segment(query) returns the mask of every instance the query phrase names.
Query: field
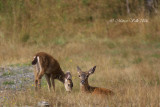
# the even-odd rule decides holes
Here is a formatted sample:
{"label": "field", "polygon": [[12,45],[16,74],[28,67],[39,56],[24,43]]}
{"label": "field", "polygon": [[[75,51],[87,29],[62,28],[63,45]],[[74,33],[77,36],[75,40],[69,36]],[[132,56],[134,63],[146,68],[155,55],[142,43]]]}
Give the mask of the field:
{"label": "field", "polygon": [[[77,39],[77,42],[72,41],[68,42],[63,46],[55,46],[54,48],[48,47],[49,48],[42,47],[41,50],[49,53],[59,60],[61,66],[64,71],[70,70],[73,76],[73,80],[74,84],[73,91],[70,93],[65,92],[64,87],[60,82],[56,81],[56,92],[49,93],[47,87],[45,80],[43,78],[42,91],[43,92],[37,93],[34,90],[33,83],[33,77],[31,82],[25,91],[20,91],[8,90],[4,91],[5,97],[8,96],[4,103],[6,106],[10,106],[14,105],[23,106],[25,105],[34,106],[36,105],[38,101],[47,101],[51,104],[55,106],[117,106],[155,106],[160,106],[159,103],[160,94],[159,85],[160,85],[159,58],[160,58],[159,53],[160,44],[155,42],[156,43],[144,42],[138,41],[138,39],[133,37],[133,38],[113,40],[105,38],[100,38],[92,36],[87,38],[86,37]],[[102,87],[110,89],[114,91],[115,95],[111,97],[107,98],[94,96],[91,95],[81,94],[79,88],[79,80],[76,68],[77,64],[84,70],[88,70],[95,65],[97,65],[97,68],[95,72],[89,79],[90,85]],[[30,65],[21,64],[13,66],[32,66]],[[32,59],[33,55],[28,58],[28,64]],[[36,49],[33,51],[41,51]]]}
{"label": "field", "polygon": [[[115,19],[145,19],[149,22],[112,22],[109,20],[113,19],[112,13],[112,9],[106,11],[102,4],[105,1],[95,3],[87,0],[81,0],[84,2],[72,1],[66,2],[57,0],[56,3],[43,0],[40,2],[31,0],[32,2],[25,0],[21,5],[21,0],[14,2],[12,0],[8,0],[8,2],[1,2],[0,3],[4,3],[4,7],[0,5],[0,65],[1,66],[0,73],[0,106],[12,107],[31,106],[36,106],[38,102],[46,101],[54,107],[114,107],[156,107],[160,106],[160,28],[160,23],[159,19],[160,15],[158,14],[153,17],[146,16],[143,12],[136,15],[132,14],[129,16],[123,16],[117,15]],[[74,83],[73,91],[70,93],[65,92],[63,84],[56,80],[56,92],[49,92],[45,79],[42,79],[42,88],[40,92],[35,92],[34,89],[33,67],[31,64],[34,54],[42,51],[50,54],[59,61],[61,67],[65,72],[69,70],[72,74],[73,83]],[[81,93],[80,88],[78,74],[76,69],[77,65],[82,68],[82,70],[87,71],[95,65],[97,66],[95,73],[89,77],[89,85],[111,89],[115,94],[115,95],[107,97]],[[14,76],[16,81],[21,78],[23,82],[14,82]],[[18,86],[13,89],[12,86]],[[10,79],[8,82],[6,78]],[[54,5],[50,8],[51,4]],[[10,87],[6,89],[5,87]]]}

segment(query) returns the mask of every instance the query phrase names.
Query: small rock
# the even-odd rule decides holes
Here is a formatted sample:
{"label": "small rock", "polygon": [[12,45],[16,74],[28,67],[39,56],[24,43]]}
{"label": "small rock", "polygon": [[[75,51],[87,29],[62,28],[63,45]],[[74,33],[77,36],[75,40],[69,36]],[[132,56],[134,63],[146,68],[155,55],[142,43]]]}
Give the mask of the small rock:
{"label": "small rock", "polygon": [[48,102],[44,101],[40,101],[42,102],[38,102],[37,106],[40,107],[49,107],[50,106]]}

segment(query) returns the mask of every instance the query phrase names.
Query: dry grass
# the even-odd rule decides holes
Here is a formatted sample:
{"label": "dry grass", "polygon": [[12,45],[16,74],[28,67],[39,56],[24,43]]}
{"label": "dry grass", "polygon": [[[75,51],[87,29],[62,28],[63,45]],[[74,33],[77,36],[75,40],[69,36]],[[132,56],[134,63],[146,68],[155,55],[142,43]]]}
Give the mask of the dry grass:
{"label": "dry grass", "polygon": [[[149,106],[159,106],[160,98],[160,94],[159,87],[160,83],[159,60],[159,51],[156,49],[159,49],[159,43],[155,42],[150,44],[150,42],[143,43],[137,39],[137,37],[133,38],[121,39],[114,40],[106,38],[100,38],[95,36],[89,37],[78,36],[68,40],[66,37],[66,44],[61,46],[62,45],[56,45],[53,47],[50,43],[47,48],[46,46],[36,47],[22,47],[18,49],[22,52],[27,52],[28,54],[23,53],[22,55],[17,53],[19,57],[13,56],[17,60],[12,59],[13,63],[17,63],[18,60],[26,63],[30,62],[32,54],[39,51],[44,51],[49,53],[58,59],[64,71],[70,70],[73,76],[74,87],[72,93],[69,94],[65,92],[64,87],[60,82],[56,81],[56,92],[49,93],[47,87],[46,82],[47,81],[43,80],[42,88],[41,92],[34,92],[33,86],[30,86],[24,91],[11,92],[10,93],[5,101],[4,105],[9,106],[15,105],[20,106],[28,105],[32,106],[36,105],[38,101],[48,101],[51,105],[56,106],[82,106],[86,107],[91,106],[100,106],[104,107],[109,106],[121,106],[125,107],[132,106],[136,107]],[[89,79],[90,85],[95,86],[107,88],[113,90],[115,93],[115,95],[111,97],[104,97],[84,94],[80,93],[79,86],[79,80],[76,69],[77,64],[84,70],[87,70],[97,64],[97,68],[95,72]],[[8,54],[5,55],[8,56]]]}
{"label": "dry grass", "polygon": [[[46,100],[52,105],[57,107],[62,106],[81,106],[86,107],[91,106],[108,107],[127,107],[131,106],[136,107],[155,107],[160,106],[160,92],[159,88],[160,84],[160,60],[159,62],[160,54],[160,31],[160,25],[159,14],[154,17],[150,18],[143,13],[132,14],[129,16],[123,16],[126,12],[121,7],[122,15],[118,14],[119,7],[117,1],[106,1],[102,0],[98,1],[85,0],[79,1],[72,0],[66,1],[58,0],[54,2],[52,1],[40,0],[16,0],[18,1],[10,0],[4,1],[0,0],[0,3],[4,3],[4,7],[0,9],[0,65],[3,66],[22,63],[23,64],[30,64],[34,54],[37,52],[42,51],[49,53],[59,61],[63,70],[65,71],[70,70],[73,76],[74,87],[73,92],[69,94],[65,92],[63,85],[60,82],[56,81],[56,92],[50,94],[46,86],[46,83],[43,79],[43,88],[40,93],[34,92],[33,86],[29,86],[25,91],[19,91],[15,92],[9,91],[4,92],[2,96],[7,96],[2,104],[6,106],[22,106],[26,105],[35,106],[38,101]],[[89,79],[90,85],[102,87],[110,89],[114,91],[115,95],[111,97],[100,97],[80,93],[79,88],[79,80],[77,75],[76,66],[79,65],[82,69],[87,70],[97,64],[97,68],[95,72]],[[141,19],[145,18],[150,21],[147,23],[113,23],[109,22],[110,18],[122,18],[120,19],[135,18]]]}

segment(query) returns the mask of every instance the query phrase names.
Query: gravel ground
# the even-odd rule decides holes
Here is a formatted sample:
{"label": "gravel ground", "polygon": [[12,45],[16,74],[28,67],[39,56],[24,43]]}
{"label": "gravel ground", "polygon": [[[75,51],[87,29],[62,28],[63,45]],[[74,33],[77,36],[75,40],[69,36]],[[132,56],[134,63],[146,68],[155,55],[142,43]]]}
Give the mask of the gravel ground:
{"label": "gravel ground", "polygon": [[[11,92],[12,94],[17,91],[25,90],[28,85],[29,87],[33,86],[34,82],[34,75],[33,70],[34,70],[33,66],[8,66],[6,67],[0,67],[0,107],[4,107],[3,106],[5,102],[7,98],[8,100],[9,96],[8,96]],[[46,106],[44,107],[49,107],[49,106],[48,102],[42,101],[41,102],[37,102],[37,106],[43,107]],[[22,106],[25,107],[32,107],[30,106],[24,105],[26,106]]]}
{"label": "gravel ground", "polygon": [[32,66],[9,66],[7,67],[0,67],[0,91],[7,90],[22,90],[26,87],[24,86],[31,85],[35,82],[32,81],[34,81],[34,77],[33,68]]}
{"label": "gravel ground", "polygon": [[4,102],[5,104],[5,99],[8,99],[8,95],[7,94],[16,92],[17,91],[25,90],[25,87],[28,86],[33,86],[34,80],[33,66],[9,66],[5,67],[0,67],[0,107],[3,107]]}

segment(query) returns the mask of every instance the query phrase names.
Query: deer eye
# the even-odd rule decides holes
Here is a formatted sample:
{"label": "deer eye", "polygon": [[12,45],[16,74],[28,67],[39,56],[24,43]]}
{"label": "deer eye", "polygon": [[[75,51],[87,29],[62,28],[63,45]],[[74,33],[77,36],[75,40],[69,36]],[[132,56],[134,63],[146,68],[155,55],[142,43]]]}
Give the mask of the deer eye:
{"label": "deer eye", "polygon": [[80,78],[80,75],[79,76]]}

